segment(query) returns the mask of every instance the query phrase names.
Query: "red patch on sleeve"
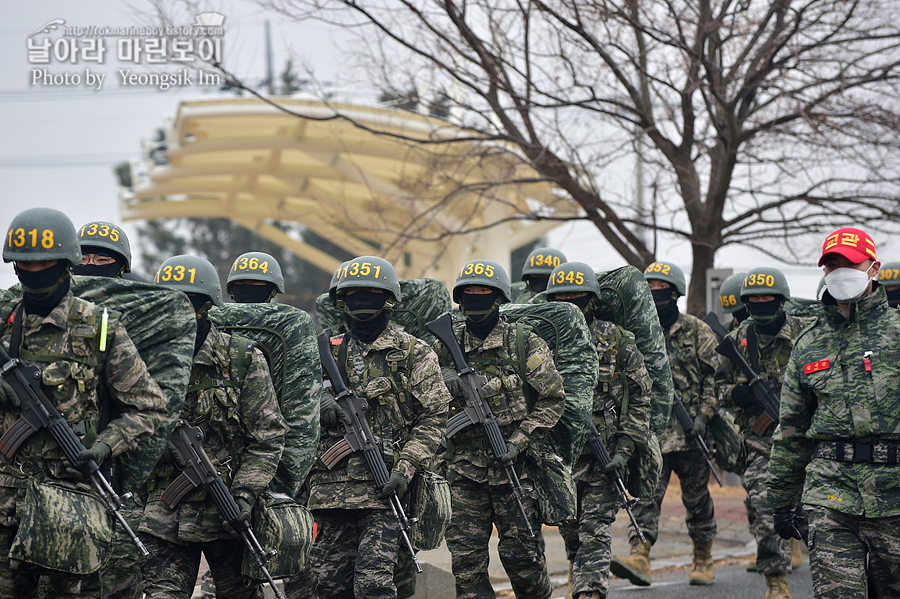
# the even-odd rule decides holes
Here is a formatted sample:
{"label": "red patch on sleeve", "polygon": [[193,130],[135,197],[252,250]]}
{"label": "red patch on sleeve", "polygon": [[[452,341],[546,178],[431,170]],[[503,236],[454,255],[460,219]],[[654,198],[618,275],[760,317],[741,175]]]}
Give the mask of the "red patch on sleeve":
{"label": "red patch on sleeve", "polygon": [[747,347],[747,340],[748,339],[744,338],[740,340],[740,346],[743,347]]}
{"label": "red patch on sleeve", "polygon": [[344,337],[338,337],[336,338],[332,338],[331,340],[331,344],[335,346],[338,346],[342,344],[343,338]]}
{"label": "red patch on sleeve", "polygon": [[14,312],[10,312],[9,314],[9,318],[6,319],[6,323],[8,324],[16,321],[16,313]]}
{"label": "red patch on sleeve", "polygon": [[822,370],[826,370],[830,368],[830,360],[823,360],[815,362],[804,365],[804,374],[811,374]]}

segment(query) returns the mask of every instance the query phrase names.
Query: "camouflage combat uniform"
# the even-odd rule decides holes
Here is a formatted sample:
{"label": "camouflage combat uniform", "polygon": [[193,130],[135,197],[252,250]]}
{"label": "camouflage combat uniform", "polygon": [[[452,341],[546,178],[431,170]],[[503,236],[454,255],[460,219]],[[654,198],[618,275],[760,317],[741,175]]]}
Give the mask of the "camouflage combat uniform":
{"label": "camouflage combat uniform", "polygon": [[[599,360],[599,377],[593,400],[593,417],[598,430],[608,445],[614,450],[617,435],[626,435],[638,444],[643,443],[649,434],[651,382],[633,335],[610,322],[594,319],[589,327]],[[565,542],[567,557],[573,564],[572,586],[574,595],[596,591],[606,596],[609,588],[611,551],[611,527],[622,504],[619,494],[611,483],[608,475],[597,462],[589,447],[585,446],[573,472],[577,484],[579,521],[577,525],[560,525],[559,530]],[[626,413],[621,413],[625,394],[623,374],[628,383]]]}
{"label": "camouflage combat uniform", "polygon": [[[214,324],[195,358],[191,376],[191,385],[198,385],[201,389],[189,390],[181,416],[189,424],[201,427],[205,433],[203,447],[235,497],[242,498],[252,505],[257,497],[265,490],[274,475],[282,453],[286,428],[262,352],[254,348],[243,382],[233,387],[231,361],[238,358],[234,353],[230,335],[218,331]],[[214,576],[218,593],[225,598],[255,597],[260,585],[245,586],[241,572],[244,544],[224,528],[221,513],[203,488],[186,495],[173,510],[161,500],[162,493],[180,473],[173,449],[168,448],[150,478],[148,499],[143,515],[139,532],[151,555],[142,566],[144,589],[150,599],[187,599],[192,595],[200,563],[200,553],[204,553]]]}
{"label": "camouflage combat uniform", "polygon": [[[44,388],[66,419],[80,434],[85,445],[101,442],[108,443],[112,457],[134,450],[142,440],[147,439],[166,417],[166,397],[151,376],[122,325],[115,321],[110,322],[105,352],[99,350],[100,322],[101,310],[94,304],[75,297],[70,291],[45,319],[36,315],[25,315],[20,357],[42,367]],[[81,579],[39,572],[26,564],[12,570],[6,557],[16,530],[16,509],[21,510],[29,475],[74,482],[66,472],[67,463],[58,445],[42,431],[32,438],[39,444],[27,443],[21,445],[12,464],[0,463],[0,551],[4,557],[0,562],[0,598],[35,597],[37,575],[41,575],[40,590],[59,597],[76,596],[80,591]],[[112,397],[120,414],[97,435],[101,397]],[[0,317],[4,323],[2,344],[7,348],[10,342],[12,301],[0,305]],[[18,409],[1,409],[3,431],[8,430],[18,416]]]}
{"label": "camouflage combat uniform", "polygon": [[[900,597],[900,466],[897,459],[900,440],[900,313],[889,308],[883,288],[851,304],[849,320],[836,306],[825,306],[825,313],[797,339],[783,380],[780,424],[776,432],[769,469],[769,505],[774,508],[794,505],[800,497],[810,516],[809,548],[813,585],[817,597],[851,599],[870,597]],[[864,453],[871,446],[871,459]]]}
{"label": "camouflage combat uniform", "polygon": [[[757,542],[757,570],[766,575],[780,575],[790,571],[791,555],[790,544],[774,531],[773,510],[767,506],[767,493],[766,478],[772,446],[773,426],[761,437],[752,432],[752,426],[763,411],[761,407],[742,409],[733,404],[731,392],[737,384],[748,383],[747,378],[728,360],[723,358],[719,362],[715,378],[720,404],[734,412],[737,425],[743,433],[746,456],[746,467],[741,479],[754,514],[752,529]],[[774,385],[776,394],[780,395],[785,370],[795,341],[806,324],[800,319],[787,314],[784,324],[775,336],[758,334],[758,358],[761,374]],[[752,365],[747,349],[747,329],[755,323],[752,319],[746,319],[729,335],[733,338],[742,354]]]}
{"label": "camouflage combat uniform", "polygon": [[[537,537],[530,539],[503,469],[494,458],[482,426],[476,425],[463,430],[452,438],[455,448],[447,465],[447,478],[451,485],[452,519],[446,534],[447,546],[452,556],[452,570],[456,580],[457,599],[493,599],[494,593],[488,575],[488,543],[494,524],[499,532],[499,554],[516,596],[522,599],[546,599],[551,591],[544,552],[544,542],[536,515],[533,489],[526,478],[522,483],[528,495],[522,499]],[[502,318],[484,340],[465,332],[464,349],[473,368],[487,377],[483,392],[507,442],[515,445],[520,453],[515,468],[520,471],[526,447],[537,441],[559,420],[565,409],[565,395],[562,378],[555,366],[548,345],[533,331],[526,338],[526,380],[538,397],[529,411],[522,382],[516,367],[518,360],[515,354],[515,328]],[[444,366],[451,366],[448,352],[439,341],[435,346]],[[465,401],[454,397],[453,406],[461,410]]]}
{"label": "camouflage combat uniform", "polygon": [[518,281],[510,285],[511,301],[513,303],[526,303],[537,294],[530,289],[525,281]]}
{"label": "camouflage combat uniform", "polygon": [[[688,437],[673,412],[670,417],[668,426],[659,440],[664,463],[654,498],[640,499],[633,508],[634,514],[646,538],[653,544],[657,541],[661,508],[672,471],[676,473],[681,483],[682,499],[686,509],[686,523],[690,537],[695,544],[712,543],[717,531],[713,502],[708,489],[710,473],[708,465],[695,441]],[[717,342],[713,331],[698,318],[688,314],[680,314],[677,320],[665,333],[675,390],[692,418],[702,413],[709,421],[718,409],[714,381],[718,359],[715,350]],[[629,541],[633,545],[638,542],[637,532],[629,526]]]}
{"label": "camouflage combat uniform", "polygon": [[[381,451],[389,470],[399,471],[410,481],[417,469],[424,469],[432,460],[445,427],[449,397],[435,355],[425,343],[389,325],[372,344],[366,344],[345,336],[332,339],[332,349],[341,368],[340,347],[347,342],[345,367],[351,389],[368,401],[367,419],[373,433],[381,442]],[[317,581],[317,594],[321,599],[353,596],[377,599],[390,599],[396,596],[394,571],[401,545],[399,525],[385,498],[381,497],[363,455],[356,452],[329,471],[320,460],[316,463],[309,479],[310,494],[308,505],[318,525],[318,535],[310,557],[311,569]],[[334,429],[322,431],[319,452],[320,457],[344,436]]]}

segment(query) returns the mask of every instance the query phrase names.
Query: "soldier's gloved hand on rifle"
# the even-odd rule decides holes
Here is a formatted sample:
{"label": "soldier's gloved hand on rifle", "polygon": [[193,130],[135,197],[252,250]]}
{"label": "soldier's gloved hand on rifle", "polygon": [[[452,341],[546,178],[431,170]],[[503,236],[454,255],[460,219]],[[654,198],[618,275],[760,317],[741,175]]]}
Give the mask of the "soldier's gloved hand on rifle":
{"label": "soldier's gloved hand on rifle", "polygon": [[793,538],[800,540],[802,539],[798,526],[800,518],[796,513],[796,506],[787,506],[785,507],[774,508],[774,526],[775,530],[780,537],[786,540]]}
{"label": "soldier's gloved hand on rifle", "polygon": [[745,409],[749,409],[759,405],[750,385],[745,383],[746,384],[740,384],[734,387],[731,393],[732,400],[736,406]]}
{"label": "soldier's gloved hand on rifle", "polygon": [[506,464],[515,461],[519,454],[519,450],[517,446],[511,442],[507,442],[507,453],[503,455],[500,459],[500,463],[505,465]]}
{"label": "soldier's gloved hand on rifle", "polygon": [[404,475],[397,471],[392,471],[388,482],[382,488],[380,492],[381,496],[386,497],[390,496],[392,492],[396,491],[398,497],[402,497],[407,490],[408,482]]}
{"label": "soldier's gloved hand on rifle", "polygon": [[444,367],[442,370],[442,377],[445,384],[452,397],[459,399],[464,399],[464,389],[463,384],[456,370],[449,367]]}
{"label": "soldier's gloved hand on rifle", "polygon": [[13,407],[18,408],[21,406],[21,402],[7,381],[0,376],[0,408],[4,408]]}
{"label": "soldier's gloved hand on rifle", "polygon": [[320,424],[323,429],[336,429],[339,422],[343,423],[345,427],[351,426],[351,419],[349,415],[336,401],[334,397],[327,393],[323,393],[321,397],[320,408]]}
{"label": "soldier's gloved hand on rifle", "polygon": [[83,449],[78,455],[78,459],[82,462],[86,462],[93,459],[100,466],[105,459],[109,457],[111,453],[111,449],[109,445],[103,442],[96,442],[91,448]]}
{"label": "soldier's gloved hand on rifle", "polygon": [[[235,522],[246,522],[250,519],[252,507],[252,503],[245,498],[237,495],[234,499],[238,506],[240,511],[238,516],[235,520]],[[228,522],[223,522],[223,526],[228,533],[233,536],[239,537],[239,535],[233,526]]]}
{"label": "soldier's gloved hand on rifle", "polygon": [[607,472],[612,472],[614,469],[618,471],[620,475],[624,475],[627,462],[633,454],[636,447],[633,440],[626,436],[620,436],[617,442],[615,453],[604,469]]}
{"label": "soldier's gloved hand on rifle", "polygon": [[702,414],[699,414],[694,418],[692,427],[689,433],[690,437],[695,437],[699,436],[701,438],[705,437],[706,432],[707,428],[707,420],[706,416]]}

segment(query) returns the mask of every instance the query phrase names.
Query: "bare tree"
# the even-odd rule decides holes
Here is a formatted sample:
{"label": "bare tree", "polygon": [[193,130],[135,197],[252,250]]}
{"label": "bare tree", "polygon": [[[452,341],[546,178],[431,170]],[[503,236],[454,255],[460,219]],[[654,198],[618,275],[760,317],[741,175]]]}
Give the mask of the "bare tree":
{"label": "bare tree", "polygon": [[[900,32],[892,0],[406,0],[257,0],[261,5],[298,20],[318,20],[342,26],[360,38],[360,59],[379,88],[402,93],[413,80],[453,98],[452,117],[478,137],[515,146],[517,156],[580,205],[585,215],[627,262],[642,268],[655,259],[655,242],[638,234],[643,229],[675,235],[691,243],[694,274],[713,266],[716,250],[731,243],[751,246],[789,263],[809,260],[815,241],[797,250],[796,237],[852,224],[883,232],[895,231],[900,215],[900,107],[897,88]],[[688,310],[696,314],[705,308],[705,277],[691,279]],[[631,175],[639,163],[650,196],[648,208],[635,201]]]}

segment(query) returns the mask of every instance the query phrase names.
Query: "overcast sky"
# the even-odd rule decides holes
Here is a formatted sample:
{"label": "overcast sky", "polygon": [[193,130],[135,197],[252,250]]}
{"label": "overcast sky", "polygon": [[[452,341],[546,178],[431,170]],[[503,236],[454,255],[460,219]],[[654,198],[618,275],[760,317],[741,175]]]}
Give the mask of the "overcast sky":
{"label": "overcast sky", "polygon": [[[16,213],[29,207],[46,206],[63,210],[77,227],[92,219],[120,222],[133,237],[134,223],[121,223],[113,165],[141,157],[141,146],[185,100],[216,97],[217,91],[196,84],[172,87],[165,91],[123,83],[117,69],[131,69],[133,73],[150,71],[147,65],[118,62],[117,36],[106,37],[107,53],[102,62],[60,63],[51,49],[51,64],[37,64],[27,40],[60,39],[60,32],[35,33],[45,25],[61,18],[67,27],[106,27],[145,26],[153,23],[141,11],[150,7],[141,0],[96,0],[76,2],[69,0],[42,0],[38,2],[6,2],[0,34],[0,120],[0,219],[4,228]],[[334,46],[342,41],[342,35],[321,25],[289,23],[278,15],[264,13],[253,2],[238,1],[219,3],[215,8],[225,16],[223,50],[226,64],[248,81],[259,81],[265,77],[264,21],[271,21],[275,70],[277,75],[291,54],[314,70],[319,79],[339,82],[353,75],[342,71],[342,55]],[[560,226],[549,236],[550,244],[562,249],[569,259],[586,262],[598,270],[607,270],[623,264],[591,224],[572,224]],[[821,274],[820,269],[773,264],[770,258],[742,248],[726,248],[718,253],[716,266],[743,270],[771,264],[785,271],[795,296],[812,297]],[[690,247],[683,241],[663,240],[657,257],[677,262],[690,277]],[[876,238],[881,259],[900,255],[897,242]],[[0,288],[16,283],[11,265],[0,265]],[[105,75],[101,89],[87,85],[86,71]],[[48,75],[69,76],[69,84],[54,85],[44,73],[45,68]],[[76,75],[81,77],[80,84],[71,83]]]}

